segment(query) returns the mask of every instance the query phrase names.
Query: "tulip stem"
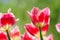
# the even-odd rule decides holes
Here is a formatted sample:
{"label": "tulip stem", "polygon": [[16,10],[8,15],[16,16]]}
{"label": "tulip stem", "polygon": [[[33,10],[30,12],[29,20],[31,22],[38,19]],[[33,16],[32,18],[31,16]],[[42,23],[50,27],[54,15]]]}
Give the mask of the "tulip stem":
{"label": "tulip stem", "polygon": [[8,30],[6,30],[8,38],[8,40],[11,40],[10,37]]}
{"label": "tulip stem", "polygon": [[40,40],[44,40],[43,39],[41,28],[39,28],[40,32]]}

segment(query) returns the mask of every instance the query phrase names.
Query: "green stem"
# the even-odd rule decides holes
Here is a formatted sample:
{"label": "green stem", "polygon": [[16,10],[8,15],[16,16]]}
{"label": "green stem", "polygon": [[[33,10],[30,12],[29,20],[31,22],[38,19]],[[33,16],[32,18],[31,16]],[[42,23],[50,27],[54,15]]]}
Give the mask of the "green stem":
{"label": "green stem", "polygon": [[8,40],[11,40],[10,37],[8,30],[6,30],[8,38]]}
{"label": "green stem", "polygon": [[39,28],[40,32],[40,40],[44,40],[43,39],[41,28]]}

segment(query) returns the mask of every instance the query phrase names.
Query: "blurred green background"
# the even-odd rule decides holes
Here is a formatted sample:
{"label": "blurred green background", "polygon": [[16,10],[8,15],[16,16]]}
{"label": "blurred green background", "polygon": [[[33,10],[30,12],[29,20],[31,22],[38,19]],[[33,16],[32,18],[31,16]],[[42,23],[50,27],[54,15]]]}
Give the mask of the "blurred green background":
{"label": "blurred green background", "polygon": [[21,19],[15,24],[19,26],[20,30],[20,31],[23,35],[24,31],[24,26],[26,23],[30,23],[31,22],[29,16],[28,16],[26,11],[29,10],[30,11],[33,7],[37,7],[41,9],[46,8],[44,7],[49,7],[51,11],[51,13],[50,20],[51,18],[50,23],[49,29],[47,35],[52,34],[53,34],[54,40],[60,40],[60,34],[56,31],[55,24],[59,23],[60,21],[60,0],[0,0],[0,12],[2,12],[6,13],[9,7],[10,9],[11,7],[12,11],[16,17],[17,18]]}

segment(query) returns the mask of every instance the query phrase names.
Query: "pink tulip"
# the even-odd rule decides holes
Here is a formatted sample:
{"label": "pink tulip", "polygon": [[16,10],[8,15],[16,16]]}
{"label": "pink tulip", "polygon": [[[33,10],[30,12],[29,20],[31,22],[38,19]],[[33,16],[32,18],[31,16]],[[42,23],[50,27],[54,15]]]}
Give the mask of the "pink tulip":
{"label": "pink tulip", "polygon": [[53,40],[53,35],[51,33],[48,37],[46,36],[45,35],[44,40]]}
{"label": "pink tulip", "polygon": [[48,25],[49,25],[50,17],[50,9],[47,7],[41,10],[40,11],[37,7],[33,7],[32,11],[30,12],[28,12],[28,13],[33,24],[37,26],[42,27]]}
{"label": "pink tulip", "polygon": [[44,34],[45,35],[48,30],[49,23],[50,19],[50,9],[48,7],[41,10],[40,10],[36,7],[34,7],[31,12],[28,12],[28,13],[31,19],[32,23],[33,24],[26,24],[25,27],[26,30],[33,35],[35,35],[39,33],[40,31],[39,27],[40,28],[42,29],[42,34]]}
{"label": "pink tulip", "polygon": [[8,13],[5,13],[0,16],[0,21],[1,27],[7,25],[7,24],[10,25],[14,25],[16,23],[16,19],[12,12],[11,13],[11,9],[8,9]]}
{"label": "pink tulip", "polygon": [[58,23],[57,25],[56,23],[56,28],[57,32],[59,32],[60,34],[60,23]]}
{"label": "pink tulip", "polygon": [[11,30],[10,33],[10,37],[14,40],[20,40],[21,39],[19,29],[17,26]]}

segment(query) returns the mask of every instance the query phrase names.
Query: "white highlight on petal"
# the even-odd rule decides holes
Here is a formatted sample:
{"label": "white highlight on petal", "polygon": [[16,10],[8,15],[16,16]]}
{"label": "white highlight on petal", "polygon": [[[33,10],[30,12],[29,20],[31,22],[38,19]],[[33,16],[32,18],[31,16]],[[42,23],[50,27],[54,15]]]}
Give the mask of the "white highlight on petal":
{"label": "white highlight on petal", "polygon": [[0,33],[2,33],[6,35],[8,34],[4,33],[6,32],[0,31]]}
{"label": "white highlight on petal", "polygon": [[4,13],[0,13],[0,20],[1,18],[3,14]]}
{"label": "white highlight on petal", "polygon": [[[2,16],[2,13],[0,13],[0,20]],[[1,26],[1,19],[0,21],[0,28]]]}
{"label": "white highlight on petal", "polygon": [[8,13],[11,13],[11,8],[9,8],[8,11]]}
{"label": "white highlight on petal", "polygon": [[44,12],[48,15],[50,15],[50,9],[47,7],[43,9],[42,8],[41,12]]}
{"label": "white highlight on petal", "polygon": [[27,12],[30,17],[32,14],[32,12],[31,14],[28,10]]}
{"label": "white highlight on petal", "polygon": [[59,34],[60,32],[60,23],[56,24],[56,29]]}
{"label": "white highlight on petal", "polygon": [[14,17],[16,16],[12,13],[11,8],[8,9],[8,14],[10,14]]}
{"label": "white highlight on petal", "polygon": [[31,16],[32,16],[34,11],[38,11],[39,12],[40,11],[39,8],[35,7],[33,7],[31,11],[27,11],[27,13]]}
{"label": "white highlight on petal", "polygon": [[14,33],[16,32],[19,32],[19,29],[17,25],[16,27],[15,27],[10,31]]}
{"label": "white highlight on petal", "polygon": [[50,9],[47,7],[41,10],[40,11],[37,15],[38,17],[43,11],[44,14],[49,15],[50,15]]}

